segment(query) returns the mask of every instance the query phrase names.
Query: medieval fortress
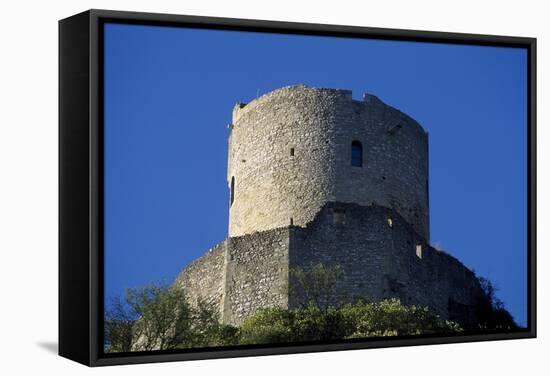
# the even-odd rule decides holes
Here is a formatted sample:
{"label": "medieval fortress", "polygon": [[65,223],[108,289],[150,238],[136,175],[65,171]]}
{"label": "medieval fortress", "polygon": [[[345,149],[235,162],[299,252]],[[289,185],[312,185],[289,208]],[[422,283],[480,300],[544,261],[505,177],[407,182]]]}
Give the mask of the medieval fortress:
{"label": "medieval fortress", "polygon": [[296,267],[306,268],[317,263],[341,266],[344,276],[336,285],[337,295],[375,300],[396,297],[404,303],[427,306],[443,318],[455,320],[466,326],[476,321],[476,305],[483,297],[483,292],[474,274],[453,257],[430,246],[429,209],[428,134],[414,119],[387,105],[373,95],[365,94],[362,101],[354,100],[351,91],[309,87],[298,85],[281,88],[259,97],[247,104],[239,103],[234,107],[230,127],[227,179],[229,188],[229,237],[183,269],[174,285],[184,287],[192,300],[205,299],[218,307],[223,322],[237,325],[261,307],[274,306],[293,308],[299,305],[290,292],[289,270]]}

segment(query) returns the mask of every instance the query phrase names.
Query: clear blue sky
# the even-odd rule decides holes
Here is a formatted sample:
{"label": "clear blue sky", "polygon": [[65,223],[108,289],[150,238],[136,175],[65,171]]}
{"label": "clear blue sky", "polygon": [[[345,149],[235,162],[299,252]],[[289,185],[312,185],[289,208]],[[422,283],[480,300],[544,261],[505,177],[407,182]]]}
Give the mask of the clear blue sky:
{"label": "clear blue sky", "polygon": [[186,264],[226,238],[228,219],[228,189],[226,179],[227,138],[232,108],[237,101],[247,102],[260,95],[283,86],[301,83],[311,86],[350,89],[356,99],[368,92],[415,118],[430,133],[430,185],[431,239],[480,275],[489,278],[498,288],[498,295],[519,324],[526,325],[527,232],[526,227],[526,149],[527,55],[524,49],[315,37],[128,25],[106,24],[105,32],[105,286],[107,298],[153,281],[169,283]]}

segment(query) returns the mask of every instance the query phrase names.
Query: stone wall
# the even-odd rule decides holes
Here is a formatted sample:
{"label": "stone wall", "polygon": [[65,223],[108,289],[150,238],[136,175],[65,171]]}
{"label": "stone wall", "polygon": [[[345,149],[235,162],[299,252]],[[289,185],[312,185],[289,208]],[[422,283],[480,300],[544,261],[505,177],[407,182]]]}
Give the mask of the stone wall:
{"label": "stone wall", "polygon": [[236,325],[240,324],[242,319],[255,313],[257,309],[262,307],[279,306],[286,307],[288,303],[288,262],[289,228],[281,228],[228,239],[228,256],[226,280],[226,297],[224,311],[224,322]]}
{"label": "stone wall", "polygon": [[288,260],[289,228],[282,228],[228,239],[213,248],[184,268],[175,281],[175,285],[184,288],[192,305],[196,305],[200,298],[216,307],[223,322],[237,325],[246,317],[252,315],[259,307],[278,306],[286,307],[288,303]]}
{"label": "stone wall", "polygon": [[[238,103],[233,112],[233,121],[229,142],[228,171],[228,186],[234,178],[234,200],[230,208],[229,235],[234,236],[291,225],[305,226],[326,202],[335,201],[369,205],[373,203],[396,209],[425,239],[429,239],[428,180],[428,136],[419,124],[409,117],[371,95],[366,95],[363,101],[352,100],[352,92],[344,90],[309,88],[304,86],[290,86],[268,93],[245,105]],[[360,141],[363,147],[363,167],[351,167],[351,142]]]}
{"label": "stone wall", "polygon": [[[343,268],[344,275],[337,287],[336,297],[351,299],[361,297],[374,301],[390,298],[398,298],[405,304],[427,306],[443,318],[457,320],[466,326],[476,321],[475,312],[477,304],[483,299],[483,292],[474,274],[456,259],[446,253],[433,248],[394,210],[378,206],[361,206],[353,204],[329,203],[319,212],[314,221],[305,228],[296,228],[291,230],[289,268],[298,267],[307,268],[315,263],[336,264]],[[297,307],[300,302],[290,301],[290,307]]]}
{"label": "stone wall", "polygon": [[[332,201],[358,204],[366,206],[374,204],[394,209],[412,225],[416,232],[429,241],[428,152],[428,135],[416,121],[392,107],[388,106],[372,95],[365,95],[364,102],[354,101],[346,106],[339,106],[333,115],[333,121],[336,125],[334,138],[337,142],[334,155],[334,184],[335,188]],[[363,146],[363,168],[350,166],[350,140],[359,140]]]}
{"label": "stone wall", "polygon": [[195,260],[183,269],[178,276],[174,284],[184,289],[191,303],[195,305],[200,298],[214,305],[218,309],[221,319],[223,312],[223,303],[225,292],[226,262],[225,263],[226,254],[227,240],[222,242],[206,252],[203,256]]}
{"label": "stone wall", "polygon": [[289,291],[289,268],[307,268],[318,263],[341,266],[344,275],[337,284],[334,301],[364,298],[370,301],[377,301],[387,298],[399,298],[404,304],[426,306],[445,319],[455,320],[467,327],[477,320],[476,307],[483,299],[483,293],[475,275],[455,258],[430,246],[395,210],[379,206],[363,206],[355,204],[330,202],[324,205],[312,221],[304,227],[290,226],[227,239],[185,268],[175,282],[185,289],[194,303],[200,297],[218,306],[223,322],[236,325],[262,307],[278,306],[286,308],[297,308],[300,304]]}

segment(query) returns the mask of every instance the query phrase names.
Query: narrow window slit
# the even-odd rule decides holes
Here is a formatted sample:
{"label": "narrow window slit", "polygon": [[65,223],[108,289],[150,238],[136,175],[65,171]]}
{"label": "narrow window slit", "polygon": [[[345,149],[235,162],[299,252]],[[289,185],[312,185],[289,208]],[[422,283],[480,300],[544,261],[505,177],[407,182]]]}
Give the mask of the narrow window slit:
{"label": "narrow window slit", "polygon": [[230,205],[232,205],[234,201],[235,195],[235,177],[232,177],[231,181],[230,192]]}
{"label": "narrow window slit", "polygon": [[421,259],[422,259],[422,245],[420,244],[416,244],[416,256]]}

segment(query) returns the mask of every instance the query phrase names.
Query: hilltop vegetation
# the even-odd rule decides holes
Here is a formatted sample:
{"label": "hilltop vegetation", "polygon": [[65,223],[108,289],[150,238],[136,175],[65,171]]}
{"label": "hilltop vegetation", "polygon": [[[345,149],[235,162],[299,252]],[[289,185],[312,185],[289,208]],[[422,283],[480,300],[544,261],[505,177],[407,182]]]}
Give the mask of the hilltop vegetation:
{"label": "hilltop vegetation", "polygon": [[[117,299],[109,305],[105,315],[105,351],[113,352],[148,351],[208,347],[312,341],[328,341],[345,339],[438,334],[454,334],[464,332],[457,323],[441,319],[427,308],[403,304],[397,299],[389,299],[377,302],[358,300],[351,302],[339,302],[332,299],[334,286],[341,276],[341,270],[336,266],[329,267],[319,264],[306,269],[295,269],[290,272],[296,284],[292,294],[304,303],[298,309],[290,310],[279,307],[265,307],[245,319],[239,327],[223,324],[215,307],[201,300],[196,306],[190,304],[183,289],[153,284],[137,289],[128,289],[125,299]],[[479,323],[478,332],[511,330],[517,327],[503,305],[495,296],[495,289],[488,280],[479,279],[487,296],[487,303],[479,307],[485,320]]]}

